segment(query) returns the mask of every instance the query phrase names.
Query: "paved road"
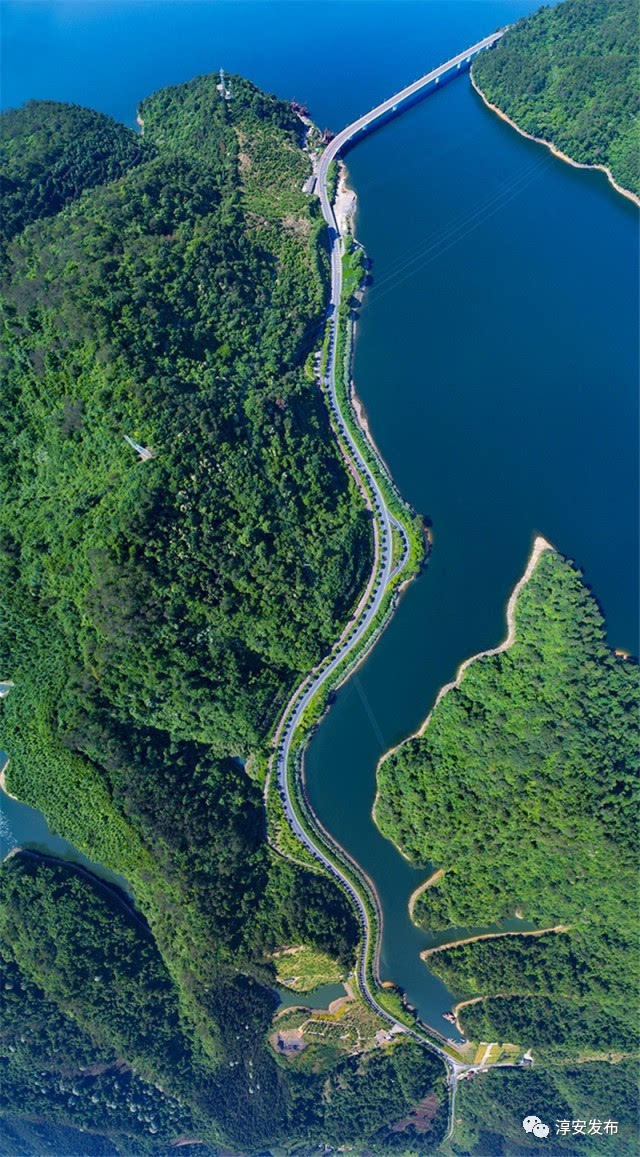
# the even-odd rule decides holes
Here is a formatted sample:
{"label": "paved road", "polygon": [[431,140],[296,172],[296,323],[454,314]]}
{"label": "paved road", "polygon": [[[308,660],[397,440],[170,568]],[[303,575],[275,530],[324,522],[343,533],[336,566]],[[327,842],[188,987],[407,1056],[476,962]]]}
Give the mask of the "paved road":
{"label": "paved road", "polygon": [[[351,898],[357,910],[362,932],[362,947],[358,969],[359,986],[363,997],[377,1014],[439,1055],[447,1067],[450,1092],[449,1125],[447,1136],[451,1136],[458,1074],[476,1067],[455,1061],[442,1047],[421,1031],[408,1028],[379,1005],[368,985],[366,964],[371,952],[375,962],[375,932],[370,927],[366,904],[356,886],[310,837],[298,820],[287,782],[287,768],[293,736],[306,708],[316,693],[368,631],[381,605],[390,582],[407,564],[409,545],[404,529],[387,508],[382,492],[351,434],[341,411],[336,390],[336,365],[337,313],[342,291],[342,241],[327,190],[327,174],[329,166],[344,146],[380,119],[452,69],[461,70],[477,52],[492,45],[503,33],[498,31],[420,79],[351,124],[333,139],[323,153],[318,165],[316,188],[328,227],[331,257],[331,294],[328,312],[329,328],[329,347],[324,382],[334,424],[358,471],[373,497],[375,541],[374,579],[366,605],[338,643],[329,661],[325,661],[306,679],[287,705],[275,737],[276,749],[272,770],[275,775],[284,813],[290,828],[312,855],[336,879]],[[403,553],[396,567],[392,569],[392,525],[399,531],[403,542]]]}

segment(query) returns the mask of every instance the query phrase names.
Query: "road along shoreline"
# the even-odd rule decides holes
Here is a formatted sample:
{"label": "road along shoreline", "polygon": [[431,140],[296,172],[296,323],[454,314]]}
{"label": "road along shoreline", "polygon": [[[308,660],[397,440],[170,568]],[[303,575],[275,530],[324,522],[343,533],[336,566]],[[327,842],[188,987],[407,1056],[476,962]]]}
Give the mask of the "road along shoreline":
{"label": "road along shoreline", "polygon": [[501,109],[490,101],[475,80],[471,70],[470,77],[472,86],[487,108],[508,124],[522,136],[549,149],[554,156],[575,168],[598,171],[604,173],[612,186],[619,194],[632,201],[636,206],[640,207],[640,198],[631,191],[618,184],[609,168],[600,164],[591,164],[579,162],[559,149],[554,143],[543,138],[532,135],[523,129]]}
{"label": "road along shoreline", "polygon": [[[340,884],[354,904],[360,922],[361,938],[356,975],[361,996],[379,1016],[436,1053],[445,1062],[452,1083],[462,1062],[438,1031],[422,1025],[408,1012],[401,1016],[384,1007],[385,995],[380,986],[378,966],[382,912],[374,884],[322,826],[309,807],[303,785],[303,755],[310,738],[327,706],[326,692],[335,690],[363,659],[390,618],[397,603],[399,588],[408,571],[417,574],[425,553],[421,535],[416,534],[415,515],[402,499],[360,420],[352,401],[351,363],[353,336],[353,315],[343,299],[342,277],[347,235],[340,232],[327,191],[328,169],[338,150],[332,142],[325,151],[317,166],[317,189],[328,228],[331,263],[331,291],[325,340],[326,357],[322,381],[333,431],[350,463],[374,522],[374,564],[366,591],[370,591],[364,612],[344,630],[338,645],[294,691],[275,731],[265,788],[268,815],[270,794],[276,788],[284,820],[308,854]],[[394,566],[394,543],[401,556]]]}
{"label": "road along shoreline", "polygon": [[[366,503],[374,517],[374,563],[367,587],[349,624],[345,628],[329,662],[324,658],[292,696],[276,731],[276,745],[284,735],[289,742],[271,762],[264,794],[268,798],[272,779],[276,778],[286,820],[303,844],[343,885],[358,909],[364,936],[359,986],[365,998],[379,1013],[408,1031],[414,1020],[402,1024],[374,1002],[365,976],[370,970],[372,982],[379,984],[378,964],[383,911],[373,881],[322,825],[311,809],[304,787],[304,752],[310,738],[328,707],[327,702],[292,752],[290,742],[295,725],[292,717],[303,723],[302,701],[307,709],[322,685],[331,678],[331,692],[343,684],[363,661],[390,619],[398,599],[399,576],[403,574],[412,558],[416,574],[423,558],[415,559],[407,528],[388,510],[380,484],[394,492],[394,508],[408,520],[416,516],[400,498],[385,463],[378,454],[365,422],[353,403],[351,372],[354,320],[350,310],[342,310],[342,267],[345,239],[351,236],[351,214],[342,214],[342,233],[326,196],[326,172],[328,164],[318,167],[318,181],[326,199],[322,209],[330,229],[332,285],[326,340],[327,362],[323,384],[326,395],[332,429]],[[396,567],[392,568],[392,523],[402,538],[402,555]],[[347,870],[336,872],[324,856],[323,847]],[[303,839],[298,829],[302,818],[307,819],[309,830]],[[288,810],[295,799],[302,814],[293,817]],[[363,603],[367,604],[368,614],[357,616]],[[371,936],[371,916],[376,926],[377,935]],[[344,169],[341,173],[344,189]]]}
{"label": "road along shoreline", "polygon": [[[439,1032],[406,1014],[394,1002],[394,1013],[384,1006],[385,996],[377,972],[380,906],[363,873],[319,824],[304,793],[302,770],[304,750],[328,703],[326,695],[344,680],[348,668],[373,646],[377,629],[381,628],[395,608],[402,583],[418,572],[425,555],[425,543],[410,510],[401,498],[391,476],[370,442],[354,408],[351,368],[353,315],[343,293],[343,263],[354,257],[354,240],[339,228],[328,188],[333,165],[343,149],[412,101],[426,95],[429,84],[435,87],[449,72],[458,75],[478,52],[492,46],[503,33],[495,32],[410,85],[345,128],[326,147],[315,168],[315,187],[328,230],[331,277],[331,288],[321,366],[321,381],[336,438],[345,445],[363,492],[370,499],[376,527],[371,597],[344,642],[337,644],[311,677],[307,676],[292,695],[274,732],[265,785],[267,817],[275,786],[283,820],[308,854],[340,884],[354,904],[362,931],[356,974],[361,995],[377,1014],[437,1054],[445,1063],[450,1094],[447,1139],[453,1134],[458,1073],[473,1070]],[[352,280],[359,267],[353,262],[348,270]]]}

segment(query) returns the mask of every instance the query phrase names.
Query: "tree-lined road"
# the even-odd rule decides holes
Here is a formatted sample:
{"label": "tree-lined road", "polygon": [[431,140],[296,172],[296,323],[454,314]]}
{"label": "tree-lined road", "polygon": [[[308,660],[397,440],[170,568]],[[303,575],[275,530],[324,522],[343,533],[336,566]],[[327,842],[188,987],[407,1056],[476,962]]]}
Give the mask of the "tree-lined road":
{"label": "tree-lined road", "polygon": [[[287,770],[293,737],[306,709],[317,692],[367,634],[381,605],[391,581],[407,565],[409,544],[403,527],[391,514],[375,476],[367,464],[341,411],[336,387],[338,312],[342,291],[342,266],[343,244],[327,189],[329,167],[345,145],[418,96],[420,92],[454,69],[456,75],[479,52],[493,45],[503,33],[497,31],[410,85],[348,126],[332,140],[323,153],[318,165],[316,187],[329,233],[331,264],[331,292],[328,313],[328,353],[323,381],[336,431],[354,466],[368,505],[367,489],[372,497],[374,521],[374,565],[366,602],[355,623],[348,626],[329,661],[321,663],[304,681],[287,704],[275,736],[275,751],[270,772],[275,775],[284,814],[291,829],[311,854],[340,884],[356,905],[362,932],[362,947],[358,969],[359,987],[364,998],[377,1014],[439,1055],[447,1067],[450,1092],[450,1103],[448,1136],[452,1134],[456,1087],[458,1075],[475,1067],[457,1061],[423,1031],[408,1028],[379,1005],[368,984],[367,965],[370,955],[376,969],[377,947],[373,940],[378,930],[371,928],[367,905],[355,884],[309,835],[298,818],[289,788]],[[392,525],[400,532],[403,544],[402,556],[396,567],[392,569]]]}

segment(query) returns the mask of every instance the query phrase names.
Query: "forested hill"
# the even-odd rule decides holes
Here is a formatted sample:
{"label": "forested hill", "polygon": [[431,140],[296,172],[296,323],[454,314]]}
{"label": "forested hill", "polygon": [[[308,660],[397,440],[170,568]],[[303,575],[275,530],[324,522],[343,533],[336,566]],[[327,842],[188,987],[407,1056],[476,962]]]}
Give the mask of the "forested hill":
{"label": "forested hill", "polygon": [[413,917],[427,929],[490,925],[517,912],[540,928],[561,926],[564,930],[537,937],[508,937],[481,941],[429,955],[429,968],[443,977],[459,1000],[482,998],[462,1011],[462,1024],[472,1039],[507,1040],[533,1046],[536,1054],[568,1056],[636,1048],[633,1008],[637,971],[636,940],[638,707],[640,702],[638,664],[607,649],[599,607],[570,563],[551,550],[543,553],[517,601],[515,642],[507,651],[474,661],[434,710],[424,734],[409,740],[379,765],[378,825],[417,863],[431,862],[444,870],[441,880],[418,896]]}
{"label": "forested hill", "polygon": [[640,77],[637,66],[640,55],[640,29],[637,0],[565,0],[551,8],[543,8],[513,25],[493,50],[481,54],[473,63],[473,78],[486,97],[527,133],[548,141],[579,163],[607,166],[618,184],[640,197]]}
{"label": "forested hill", "polygon": [[[201,743],[210,754],[256,759],[294,683],[330,646],[358,596],[371,556],[371,525],[331,436],[321,394],[302,369],[323,317],[327,268],[318,203],[300,191],[311,164],[300,148],[300,123],[289,107],[234,76],[232,100],[221,98],[213,76],[150,97],[142,105],[145,139],[84,110],[31,103],[5,120],[6,152],[20,154],[23,200],[36,188],[27,216],[39,215],[8,244],[4,287],[5,347],[2,446],[9,468],[2,472],[2,545],[6,656],[2,667],[16,685],[5,707],[11,783],[75,840],[87,843],[75,800],[65,813],[67,776],[87,765],[138,824],[143,810],[166,822],[166,776],[182,791],[180,743]],[[118,850],[99,846],[101,825],[92,820],[93,854],[114,861]],[[51,162],[74,151],[79,176],[71,197],[68,164]],[[141,463],[124,434],[151,448],[156,457]],[[10,210],[19,187],[16,164],[4,193]],[[56,144],[42,145],[42,120],[51,115]],[[35,748],[51,771],[36,770]],[[104,161],[107,141],[115,141],[113,157]]]}
{"label": "forested hill", "polygon": [[[283,944],[310,944],[351,965],[358,929],[349,905],[333,882],[272,855],[265,842],[262,782],[270,732],[293,687],[337,638],[371,569],[372,537],[369,518],[333,439],[321,392],[303,368],[324,316],[328,278],[325,230],[316,201],[301,192],[311,164],[302,147],[302,125],[289,106],[234,75],[222,94],[216,77],[206,77],[155,94],[140,105],[143,137],[87,110],[36,101],[2,118],[7,167],[2,215],[8,226],[4,262],[0,526],[3,677],[15,684],[2,706],[1,749],[9,752],[8,788],[45,813],[52,827],[89,855],[125,875],[149,924],[188,1037],[208,1074],[206,1132],[245,1152],[294,1134],[291,1082],[263,1041],[274,1009],[272,949]],[[142,1059],[114,1035],[104,1006],[87,1027],[96,1042],[158,1080],[162,1067],[149,1043]],[[32,928],[36,952],[56,956],[56,938],[65,934],[65,983],[76,982],[70,932],[78,905],[68,903],[63,926],[43,919]],[[38,1102],[37,1064],[17,1076],[14,1065],[4,1103]],[[239,1023],[252,1042],[233,1065],[228,1052]],[[101,936],[91,947],[109,969],[110,940]],[[124,435],[151,449],[154,457],[141,462]],[[45,871],[33,885],[40,895],[51,880]],[[57,884],[60,904],[69,889]]]}
{"label": "forested hill", "polygon": [[[422,1154],[434,1148],[446,1130],[447,1114],[444,1072],[441,1062],[422,1046],[405,1038],[384,1049],[376,1049],[372,1038],[364,1055],[341,1043],[347,1020],[320,1023],[319,1039],[299,1060],[281,1058],[279,1065],[263,1038],[274,1005],[264,988],[243,986],[235,968],[233,982],[222,991],[211,968],[207,979],[210,1004],[218,1014],[222,1060],[215,1064],[202,1033],[185,1012],[183,997],[151,936],[127,905],[75,867],[21,851],[4,864],[0,873],[0,983],[4,1017],[0,1033],[0,1092],[2,1096],[2,1152],[8,1154],[168,1154],[181,1142],[197,1143],[203,1157],[229,1151],[224,1139],[234,1139],[233,1153],[266,1153],[260,1138],[271,1137],[275,1154],[310,1154],[330,1145],[368,1153],[405,1152],[417,1140]],[[420,1102],[428,1104],[428,1117],[418,1134],[412,1128],[412,1109]]]}
{"label": "forested hill", "polygon": [[32,101],[20,109],[7,111],[2,116],[2,134],[0,138],[0,165],[2,173],[2,213],[0,219],[0,235],[6,242],[33,221],[52,216],[81,195],[85,190],[117,178],[151,156],[151,152],[134,133],[103,114],[84,108],[51,101]]}

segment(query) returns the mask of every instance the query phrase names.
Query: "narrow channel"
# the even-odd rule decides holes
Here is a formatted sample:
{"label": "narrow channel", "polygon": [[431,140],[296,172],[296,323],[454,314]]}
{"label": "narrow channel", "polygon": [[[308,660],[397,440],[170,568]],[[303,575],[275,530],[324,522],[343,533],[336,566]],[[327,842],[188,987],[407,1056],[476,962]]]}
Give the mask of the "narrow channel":
{"label": "narrow channel", "polygon": [[450,1035],[441,1014],[451,1007],[451,996],[419,959],[422,948],[450,938],[451,930],[434,938],[412,926],[407,907],[410,894],[429,873],[429,865],[416,870],[379,833],[371,818],[377,760],[386,749],[420,725],[438,691],[465,657],[502,640],[506,631],[504,612],[509,593],[524,569],[534,535],[538,531],[582,567],[607,616],[610,644],[637,653],[637,409],[638,350],[634,339],[638,306],[637,210],[612,190],[603,175],[575,170],[523,138],[486,110],[466,80],[451,84],[359,144],[346,159],[359,204],[355,231],[373,262],[374,279],[358,323],[354,375],[375,438],[404,496],[433,520],[434,548],[427,572],[408,590],[391,624],[366,663],[340,693],[309,748],[306,761],[307,791],[321,822],[374,879],[384,916],[380,975],[398,984],[426,1022]]}

